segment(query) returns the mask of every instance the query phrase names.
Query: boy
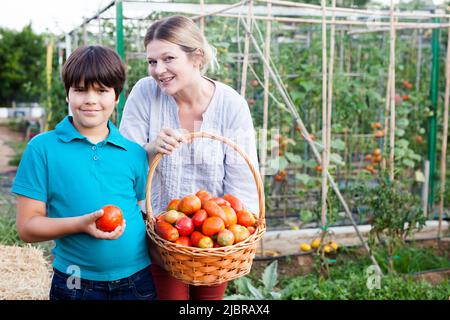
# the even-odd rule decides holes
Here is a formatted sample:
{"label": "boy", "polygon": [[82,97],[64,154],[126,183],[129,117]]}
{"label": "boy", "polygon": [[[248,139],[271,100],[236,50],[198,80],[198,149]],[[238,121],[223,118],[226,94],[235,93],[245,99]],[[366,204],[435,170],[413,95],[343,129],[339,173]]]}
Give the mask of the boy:
{"label": "boy", "polygon": [[[117,102],[125,80],[125,70],[119,56],[113,50],[100,46],[87,46],[76,49],[67,60],[62,71],[67,101],[74,116],[66,116],[53,130],[34,137],[29,143],[24,153],[14,181],[12,191],[17,194],[17,230],[22,240],[29,242],[55,240],[52,286],[50,292],[50,299],[94,299],[98,300],[117,299],[156,299],[150,268],[150,259],[147,252],[145,224],[140,211],[140,202],[145,198],[145,186],[148,167],[146,152],[139,145],[124,138],[109,119]],[[110,233],[97,229],[95,222],[103,213],[102,206],[112,204],[121,208],[125,222]]]}

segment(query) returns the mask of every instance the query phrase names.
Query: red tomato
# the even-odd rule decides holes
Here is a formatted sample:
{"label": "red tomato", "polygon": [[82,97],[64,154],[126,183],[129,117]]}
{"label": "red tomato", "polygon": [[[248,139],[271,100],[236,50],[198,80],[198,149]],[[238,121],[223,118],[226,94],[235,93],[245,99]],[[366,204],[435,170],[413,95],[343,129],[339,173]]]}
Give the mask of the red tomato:
{"label": "red tomato", "polygon": [[200,209],[193,215],[192,219],[194,223],[194,225],[198,230],[200,227],[200,230],[203,223],[208,217],[208,215],[206,211],[202,209]]}
{"label": "red tomato", "polygon": [[181,236],[189,236],[194,230],[194,224],[191,218],[187,217],[185,217],[178,219],[176,222],[175,228],[176,228]]}
{"label": "red tomato", "polygon": [[186,236],[180,236],[175,242],[175,243],[186,246],[191,246],[192,244],[190,238]]}
{"label": "red tomato", "polygon": [[97,228],[105,232],[111,232],[115,230],[118,226],[122,225],[123,221],[123,215],[121,210],[119,207],[112,205],[107,205],[102,208],[104,213],[103,214],[100,218],[96,220],[96,224]]}

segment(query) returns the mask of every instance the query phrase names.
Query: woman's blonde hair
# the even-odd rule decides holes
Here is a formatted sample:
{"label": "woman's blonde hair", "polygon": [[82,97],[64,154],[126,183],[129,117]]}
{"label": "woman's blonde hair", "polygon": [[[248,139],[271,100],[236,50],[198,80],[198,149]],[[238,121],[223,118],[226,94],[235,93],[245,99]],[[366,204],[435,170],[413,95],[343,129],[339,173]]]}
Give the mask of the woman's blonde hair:
{"label": "woman's blonde hair", "polygon": [[144,40],[145,48],[153,40],[167,41],[180,46],[182,50],[188,54],[192,54],[197,49],[201,49],[203,53],[202,61],[200,67],[201,72],[205,73],[208,68],[213,69],[217,65],[216,56],[216,49],[210,45],[196,24],[190,19],[184,16],[180,16],[171,16],[160,20],[152,24],[147,31]]}

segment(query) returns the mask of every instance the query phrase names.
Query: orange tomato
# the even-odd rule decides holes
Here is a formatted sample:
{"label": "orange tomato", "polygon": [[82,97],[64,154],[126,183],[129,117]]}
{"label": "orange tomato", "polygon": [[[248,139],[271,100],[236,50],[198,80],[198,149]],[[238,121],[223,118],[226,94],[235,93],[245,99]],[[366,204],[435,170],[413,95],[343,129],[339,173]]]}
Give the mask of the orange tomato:
{"label": "orange tomato", "polygon": [[203,208],[208,214],[208,216],[213,217],[217,217],[221,218],[224,222],[227,221],[227,217],[225,213],[221,207],[213,200],[208,200],[203,204]]}
{"label": "orange tomato", "polygon": [[233,208],[226,206],[221,206],[225,214],[226,218],[225,222],[225,226],[227,227],[234,224],[237,224],[237,215],[235,211]]}
{"label": "orange tomato", "polygon": [[201,200],[201,204],[202,203],[206,201],[211,200],[213,197],[213,195],[207,191],[205,190],[199,190],[196,194],[196,196]]}
{"label": "orange tomato", "polygon": [[179,233],[177,229],[170,224],[164,221],[159,221],[161,222],[157,222],[155,227],[157,234],[161,236],[164,239],[170,241],[176,241],[179,237]]}
{"label": "orange tomato", "polygon": [[192,243],[189,237],[187,236],[180,236],[175,242],[175,243],[186,246],[192,246]]}
{"label": "orange tomato", "polygon": [[237,220],[238,224],[246,227],[253,226],[255,225],[256,221],[256,219],[254,215],[249,211],[245,209],[243,210],[238,212],[237,215]]}
{"label": "orange tomato", "polygon": [[230,208],[231,204],[228,201],[223,198],[220,197],[216,197],[216,198],[211,199],[219,205],[220,206],[224,206],[222,205],[229,206]]}
{"label": "orange tomato", "polygon": [[211,236],[225,229],[225,224],[223,220],[221,218],[217,217],[208,217],[205,221],[202,226],[202,233],[207,236]]}
{"label": "orange tomato", "polygon": [[192,246],[198,247],[198,244],[199,242],[205,235],[198,231],[194,231],[190,236],[190,241],[191,239]]}
{"label": "orange tomato", "polygon": [[241,225],[237,224],[229,227],[228,230],[229,230],[233,233],[235,238],[235,242],[233,243],[237,243],[243,241],[249,237],[250,235],[250,233],[248,229]]}
{"label": "orange tomato", "polygon": [[188,215],[190,215],[194,213],[200,209],[202,205],[201,200],[195,195],[190,195],[183,197],[178,205],[178,211],[180,211]]}
{"label": "orange tomato", "polygon": [[284,177],[278,174],[274,177],[274,178],[276,182],[281,182],[284,178]]}
{"label": "orange tomato", "polygon": [[198,247],[201,248],[212,248],[214,246],[214,242],[213,241],[210,237],[206,236],[203,236],[198,243]]}
{"label": "orange tomato", "polygon": [[381,155],[381,149],[377,148],[373,151],[373,155],[376,156]]}
{"label": "orange tomato", "polygon": [[174,224],[177,220],[181,218],[181,215],[185,215],[175,210],[170,210],[163,214],[163,220],[171,224]]}
{"label": "orange tomato", "polygon": [[230,194],[225,194],[223,197],[223,199],[229,202],[231,206],[232,209],[237,212],[243,210],[244,208],[244,207],[241,201],[236,197]]}
{"label": "orange tomato", "polygon": [[226,246],[233,245],[234,241],[234,237],[235,239],[233,232],[227,229],[223,229],[225,230],[220,231],[217,236],[217,243],[221,246]]}
{"label": "orange tomato", "polygon": [[382,127],[381,123],[377,122],[371,124],[372,129],[380,129]]}
{"label": "orange tomato", "polygon": [[170,201],[166,209],[167,211],[174,210],[178,210],[178,205],[180,201],[180,199],[174,199]]}

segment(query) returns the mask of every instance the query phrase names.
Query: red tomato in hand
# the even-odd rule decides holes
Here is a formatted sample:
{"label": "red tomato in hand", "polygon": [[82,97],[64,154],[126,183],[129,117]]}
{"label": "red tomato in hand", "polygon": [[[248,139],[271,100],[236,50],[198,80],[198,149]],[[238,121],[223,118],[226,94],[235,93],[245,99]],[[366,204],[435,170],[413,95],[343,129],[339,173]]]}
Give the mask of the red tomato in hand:
{"label": "red tomato in hand", "polygon": [[100,218],[96,220],[96,224],[97,228],[105,232],[111,232],[115,230],[118,226],[122,225],[123,221],[123,215],[121,210],[119,207],[112,205],[107,205],[102,208],[104,213],[103,214]]}

